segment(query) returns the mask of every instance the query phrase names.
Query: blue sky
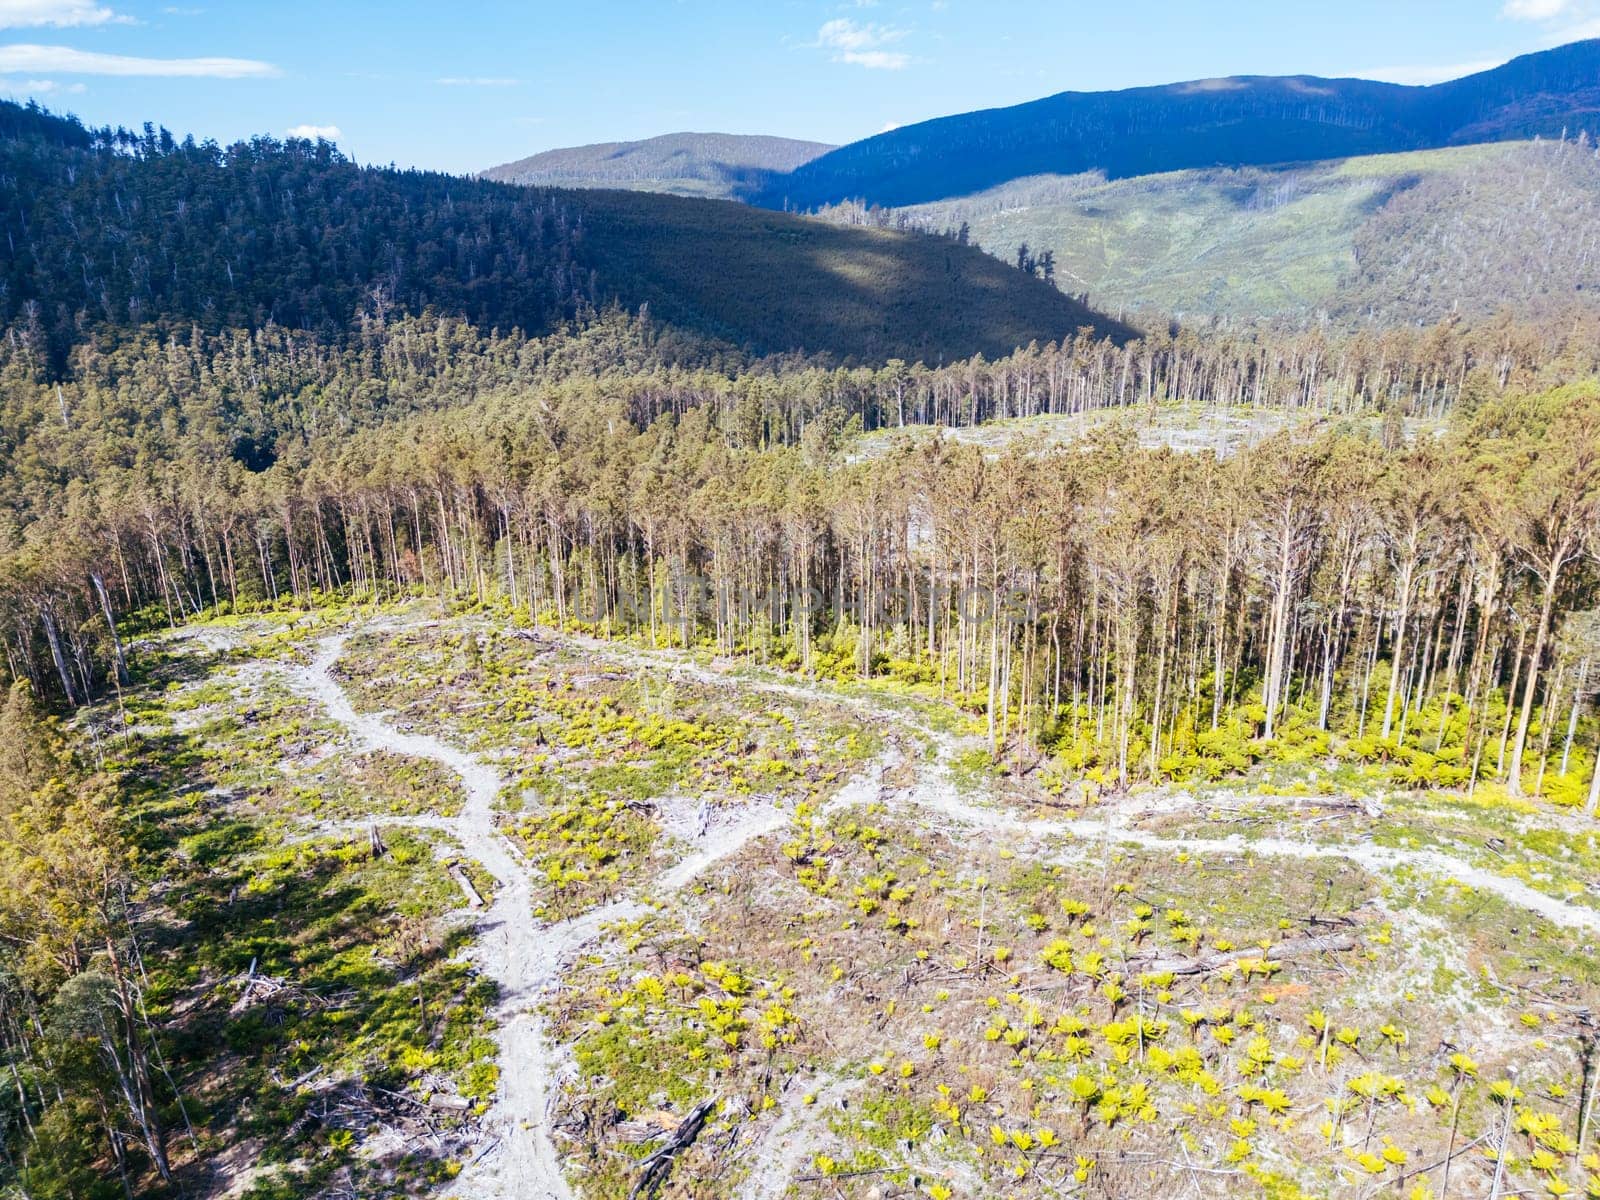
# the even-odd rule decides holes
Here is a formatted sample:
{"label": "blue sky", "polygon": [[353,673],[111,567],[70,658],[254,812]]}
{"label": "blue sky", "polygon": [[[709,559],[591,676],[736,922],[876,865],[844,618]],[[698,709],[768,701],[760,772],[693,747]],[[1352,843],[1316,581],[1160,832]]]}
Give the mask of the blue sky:
{"label": "blue sky", "polygon": [[224,141],[255,133],[325,130],[358,160],[465,172],[552,147],[686,130],[765,133],[840,143],[928,117],[1025,100],[1067,89],[1093,90],[1240,73],[1358,74],[1407,82],[1433,82],[1579,37],[1600,36],[1600,0],[1122,0],[915,0],[584,0],[580,3],[386,3],[286,0],[269,3],[119,0],[0,0],[0,96],[31,96],[97,124],[156,123]]}

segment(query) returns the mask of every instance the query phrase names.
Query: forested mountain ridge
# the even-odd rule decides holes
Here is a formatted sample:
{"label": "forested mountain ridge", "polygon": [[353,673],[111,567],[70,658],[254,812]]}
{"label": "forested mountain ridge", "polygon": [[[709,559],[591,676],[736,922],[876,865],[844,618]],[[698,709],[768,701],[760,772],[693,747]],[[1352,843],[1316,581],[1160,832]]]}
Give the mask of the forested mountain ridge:
{"label": "forested mountain ridge", "polygon": [[602,143],[547,151],[489,168],[481,173],[482,178],[524,185],[588,188],[622,188],[694,196],[737,198],[761,188],[771,177],[787,172],[835,148],[827,144],[777,137],[707,133],[672,133],[637,141]]}
{"label": "forested mountain ridge", "polygon": [[532,189],[424,172],[358,167],[329,144],[259,138],[227,147],[177,140],[165,131],[91,131],[70,120],[10,104],[0,106],[0,216],[6,235],[0,273],[0,320],[37,333],[58,368],[71,348],[97,328],[198,326],[209,331],[279,325],[342,338],[359,316],[433,309],[482,326],[540,334],[615,301],[632,310],[649,303],[659,319],[758,353],[802,352],[860,361],[954,359],[1069,336],[1082,325],[1119,335],[1125,331],[1039,281],[1023,279],[975,251],[924,237],[850,230],[725,202],[625,193]]}
{"label": "forested mountain ridge", "polygon": [[1115,178],[1201,167],[1301,162],[1489,141],[1558,136],[1600,126],[1600,40],[1588,40],[1516,59],[1500,67],[1437,85],[1414,87],[1356,79],[1246,76],[1097,93],[1065,92],[1029,103],[928,120],[846,145],[772,181],[755,199],[770,207],[807,209],[851,199],[893,207],[971,194],[1018,178],[1044,174],[1070,175],[1097,170]]}
{"label": "forested mountain ridge", "polygon": [[543,330],[568,317],[590,297],[591,275],[581,262],[579,215],[555,193],[475,186],[438,174],[359,169],[329,144],[259,138],[227,147],[175,140],[165,131],[89,131],[75,122],[0,104],[0,196],[7,241],[0,319],[40,328],[57,358],[92,328],[155,325],[253,329],[270,323],[338,335],[360,312],[436,307],[487,325]]}

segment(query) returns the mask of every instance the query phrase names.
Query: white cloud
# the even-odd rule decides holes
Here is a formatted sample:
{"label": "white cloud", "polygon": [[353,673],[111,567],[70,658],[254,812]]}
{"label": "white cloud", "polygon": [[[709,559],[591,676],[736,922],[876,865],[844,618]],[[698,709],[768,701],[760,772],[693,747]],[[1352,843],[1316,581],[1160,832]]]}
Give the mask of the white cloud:
{"label": "white cloud", "polygon": [[1417,65],[1382,67],[1354,73],[1357,77],[1405,85],[1432,85],[1488,70],[1501,65],[1506,60],[1496,59],[1482,61],[1443,65]]}
{"label": "white cloud", "polygon": [[1506,0],[1501,13],[1507,18],[1517,20],[1540,21],[1550,20],[1563,15],[1574,7],[1574,0]]}
{"label": "white cloud", "polygon": [[0,87],[4,87],[8,94],[30,96],[57,94],[80,94],[86,90],[84,85],[80,83],[65,85],[53,80],[45,79],[28,79],[16,81],[0,81]]}
{"label": "white cloud", "polygon": [[1507,19],[1539,23],[1544,27],[1541,36],[1541,43],[1550,47],[1600,37],[1600,3],[1595,0],[1505,0],[1500,14]]}
{"label": "white cloud", "polygon": [[443,77],[435,80],[436,84],[445,86],[484,87],[509,87],[520,86],[524,81],[518,78],[504,77]]}
{"label": "white cloud", "polygon": [[0,0],[0,28],[41,27],[76,27],[102,25],[113,22],[126,23],[132,20],[90,0]]}
{"label": "white cloud", "polygon": [[0,46],[0,73],[45,72],[133,77],[265,78],[277,76],[281,72],[271,64],[254,60],[220,57],[160,59],[87,52],[60,46],[16,44]]}
{"label": "white cloud", "polygon": [[817,44],[822,47],[845,50],[869,49],[904,37],[903,31],[881,27],[875,24],[859,24],[848,18],[838,18],[826,22],[819,30]]}
{"label": "white cloud", "polygon": [[287,137],[311,140],[334,140],[343,135],[339,126],[331,125],[300,124],[290,128],[286,131]]}
{"label": "white cloud", "polygon": [[911,56],[904,52],[884,48],[906,37],[905,30],[871,24],[860,24],[848,18],[838,18],[826,22],[819,30],[814,46],[831,51],[833,61],[872,69],[895,70],[903,69],[911,63]]}
{"label": "white cloud", "polygon": [[913,61],[907,53],[895,51],[870,50],[868,51],[847,51],[836,55],[834,61],[870,69],[889,70],[902,70]]}

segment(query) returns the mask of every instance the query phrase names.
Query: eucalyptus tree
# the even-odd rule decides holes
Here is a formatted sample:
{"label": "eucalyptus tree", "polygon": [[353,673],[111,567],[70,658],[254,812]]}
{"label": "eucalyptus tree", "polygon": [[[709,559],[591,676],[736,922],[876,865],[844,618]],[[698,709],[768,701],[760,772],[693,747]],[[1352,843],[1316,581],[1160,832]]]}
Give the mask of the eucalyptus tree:
{"label": "eucalyptus tree", "polygon": [[1252,524],[1255,536],[1253,548],[1270,603],[1264,667],[1264,736],[1272,739],[1287,692],[1288,657],[1297,600],[1319,548],[1325,517],[1326,467],[1333,448],[1325,437],[1307,443],[1281,433],[1245,451],[1257,486]]}
{"label": "eucalyptus tree", "polygon": [[1389,461],[1377,493],[1376,526],[1391,561],[1395,600],[1390,651],[1390,674],[1380,737],[1387,740],[1393,731],[1396,703],[1402,696],[1401,681],[1414,607],[1422,576],[1443,558],[1451,490],[1440,448],[1427,440]]}
{"label": "eucalyptus tree", "polygon": [[1523,790],[1524,754],[1559,594],[1580,557],[1594,549],[1600,534],[1600,392],[1591,384],[1498,402],[1480,414],[1472,427],[1485,467],[1490,506],[1519,567],[1535,580],[1539,596],[1538,612],[1526,666],[1508,773],[1512,792]]}

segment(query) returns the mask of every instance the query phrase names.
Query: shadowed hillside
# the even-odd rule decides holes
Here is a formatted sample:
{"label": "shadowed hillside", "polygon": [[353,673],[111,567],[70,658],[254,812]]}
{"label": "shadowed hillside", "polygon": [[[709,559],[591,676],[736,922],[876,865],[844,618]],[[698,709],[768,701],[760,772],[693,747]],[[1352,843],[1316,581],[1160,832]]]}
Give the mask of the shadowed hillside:
{"label": "shadowed hillside", "polygon": [[955,346],[994,357],[1034,341],[1052,341],[1085,326],[1120,337],[1128,331],[1039,280],[1014,270],[977,250],[944,239],[891,231],[841,227],[730,203],[620,192],[564,193],[583,212],[586,260],[593,263],[606,294],[622,298],[631,308],[647,302],[655,317],[767,352],[823,347],[864,360],[948,361]]}

